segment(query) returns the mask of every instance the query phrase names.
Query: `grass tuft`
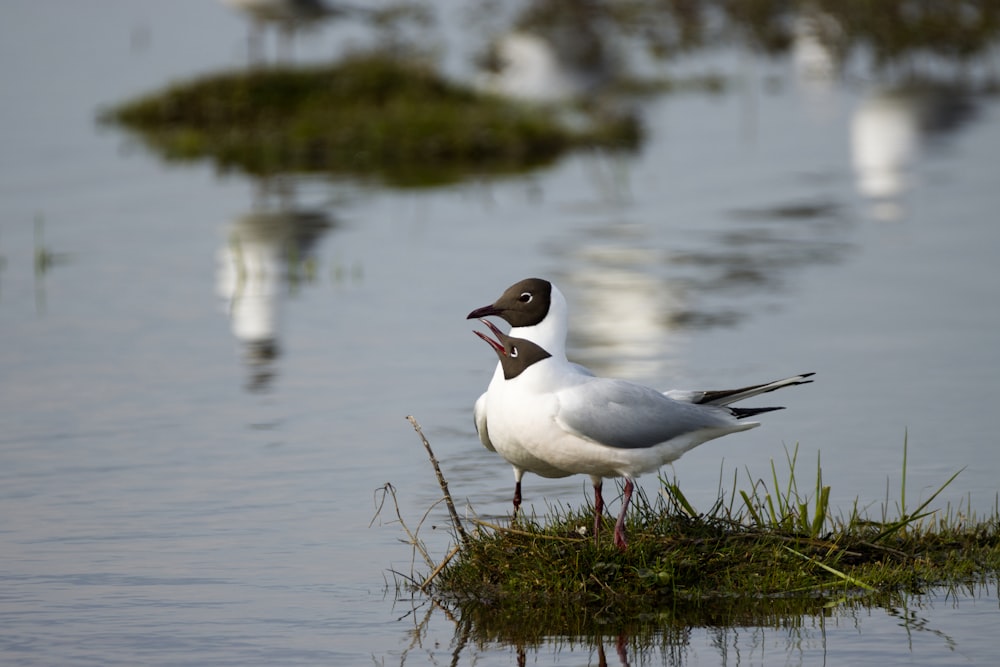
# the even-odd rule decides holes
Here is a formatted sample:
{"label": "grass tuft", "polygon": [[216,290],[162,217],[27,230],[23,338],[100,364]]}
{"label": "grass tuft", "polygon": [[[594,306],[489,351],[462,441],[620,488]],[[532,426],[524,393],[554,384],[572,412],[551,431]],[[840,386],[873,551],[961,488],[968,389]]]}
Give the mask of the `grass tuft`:
{"label": "grass tuft", "polygon": [[[587,528],[592,525],[592,508],[550,507],[545,519],[520,517],[509,525],[472,519],[465,528],[467,536],[434,571],[433,579],[406,576],[403,581],[426,581],[419,589],[492,627],[502,623],[504,636],[530,636],[544,620],[546,633],[584,622],[597,624],[606,619],[660,618],[664,615],[685,623],[754,622],[780,611],[793,615],[819,613],[833,605],[866,602],[889,605],[899,594],[918,593],[937,585],[958,586],[994,581],[1000,569],[1000,512],[983,519],[961,508],[935,512],[927,507],[958,476],[953,474],[932,496],[908,513],[902,491],[899,518],[869,519],[854,506],[848,516],[833,516],[829,506],[830,488],[824,485],[818,460],[811,496],[801,496],[796,475],[797,449],[786,453],[787,477],[772,463],[770,489],[759,479],[747,490],[724,492],[707,512],[697,512],[676,483],[662,480],[662,492],[653,500],[637,492],[627,519],[630,548],[622,553],[612,544],[610,519],[602,532],[603,542],[596,547]],[[907,447],[904,441],[904,479]]]}

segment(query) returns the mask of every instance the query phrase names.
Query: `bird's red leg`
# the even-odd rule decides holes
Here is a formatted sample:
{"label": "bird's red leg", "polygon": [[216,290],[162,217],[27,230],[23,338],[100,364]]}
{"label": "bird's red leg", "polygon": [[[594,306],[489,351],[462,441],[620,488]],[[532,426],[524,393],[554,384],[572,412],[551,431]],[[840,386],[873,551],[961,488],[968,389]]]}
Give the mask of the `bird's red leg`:
{"label": "bird's red leg", "polygon": [[521,482],[519,478],[515,484],[515,489],[513,499],[514,512],[513,514],[516,519],[522,501],[521,490]]}
{"label": "bird's red leg", "polygon": [[601,521],[604,503],[603,502],[602,491],[603,481],[599,478],[593,483],[594,493],[594,505],[595,509],[594,518],[594,540],[595,546],[598,546]]}
{"label": "bird's red leg", "polygon": [[627,542],[624,529],[625,519],[633,490],[633,483],[631,479],[626,478],[622,507],[615,526],[614,535],[614,540],[615,544],[621,551],[625,551],[627,547]]}

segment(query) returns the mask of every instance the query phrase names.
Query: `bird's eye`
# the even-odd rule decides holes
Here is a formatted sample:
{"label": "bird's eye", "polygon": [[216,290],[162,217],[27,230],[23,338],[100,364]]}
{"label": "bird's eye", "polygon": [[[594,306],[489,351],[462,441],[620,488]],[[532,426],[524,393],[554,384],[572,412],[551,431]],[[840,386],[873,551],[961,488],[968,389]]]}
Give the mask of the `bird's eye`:
{"label": "bird's eye", "polygon": [[533,295],[529,292],[523,292],[519,297],[519,301],[523,303],[529,303],[533,300]]}
{"label": "bird's eye", "polygon": [[517,358],[518,356],[518,351],[516,347],[517,346],[512,346],[511,348],[510,355],[508,355],[512,358]]}

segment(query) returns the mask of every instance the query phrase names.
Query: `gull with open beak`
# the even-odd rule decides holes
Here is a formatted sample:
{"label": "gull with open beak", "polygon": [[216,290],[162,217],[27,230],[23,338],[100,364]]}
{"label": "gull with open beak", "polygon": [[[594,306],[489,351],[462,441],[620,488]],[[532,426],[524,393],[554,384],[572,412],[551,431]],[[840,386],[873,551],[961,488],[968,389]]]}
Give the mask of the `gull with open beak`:
{"label": "gull with open beak", "polygon": [[[467,317],[480,319],[496,338],[479,331],[474,332],[492,347],[499,360],[488,390],[477,399],[474,410],[477,432],[483,444],[512,464],[515,478],[514,506],[516,515],[521,502],[521,480],[526,471],[553,479],[582,473],[590,476],[594,489],[594,540],[598,542],[604,501],[602,495],[603,478],[625,478],[623,503],[614,528],[614,543],[622,551],[627,547],[624,524],[636,477],[656,470],[707,440],[759,426],[759,422],[744,419],[781,407],[745,408],[729,407],[732,403],[781,388],[811,382],[809,372],[772,382],[732,390],[712,391],[673,390],[664,392],[625,380],[602,378],[566,358],[567,309],[565,298],[551,282],[534,277],[512,285],[492,304],[472,311]],[[483,317],[498,316],[513,326],[507,335]]]}

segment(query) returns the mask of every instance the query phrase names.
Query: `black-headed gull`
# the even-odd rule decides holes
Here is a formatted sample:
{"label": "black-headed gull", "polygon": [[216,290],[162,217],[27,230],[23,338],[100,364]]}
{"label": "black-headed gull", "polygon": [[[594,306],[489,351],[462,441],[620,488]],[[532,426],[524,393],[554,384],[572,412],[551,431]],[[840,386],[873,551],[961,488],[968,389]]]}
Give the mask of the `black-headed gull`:
{"label": "black-headed gull", "polygon": [[[566,359],[567,307],[562,293],[549,281],[532,277],[509,287],[495,303],[472,311],[467,318],[478,318],[490,328],[496,340],[477,330],[476,334],[491,345],[500,359],[487,391],[475,402],[476,429],[484,446],[502,455],[513,467],[515,479],[514,504],[515,516],[521,503],[521,480],[525,471],[553,479],[583,473],[591,476],[595,497],[594,539],[597,543],[603,506],[602,488],[603,478],[625,477],[623,504],[614,529],[614,543],[621,549],[627,548],[624,521],[633,489],[633,479],[673,461],[692,448],[711,439],[758,426],[760,422],[742,421],[747,417],[781,408],[729,408],[730,403],[788,386],[808,383],[811,372],[764,384],[723,391],[658,390],[625,380],[601,378]],[[507,335],[482,317],[498,316],[513,326]]]}

